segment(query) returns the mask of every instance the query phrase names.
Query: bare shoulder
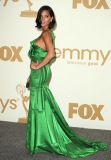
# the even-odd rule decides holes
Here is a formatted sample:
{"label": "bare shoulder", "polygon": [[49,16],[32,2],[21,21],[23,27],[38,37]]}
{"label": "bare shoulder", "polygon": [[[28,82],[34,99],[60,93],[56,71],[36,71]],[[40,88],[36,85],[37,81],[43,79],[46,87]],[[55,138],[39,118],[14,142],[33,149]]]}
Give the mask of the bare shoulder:
{"label": "bare shoulder", "polygon": [[48,31],[44,31],[44,33],[43,31],[41,35],[43,38],[44,39],[48,38],[46,39],[52,39],[51,36],[50,32]]}

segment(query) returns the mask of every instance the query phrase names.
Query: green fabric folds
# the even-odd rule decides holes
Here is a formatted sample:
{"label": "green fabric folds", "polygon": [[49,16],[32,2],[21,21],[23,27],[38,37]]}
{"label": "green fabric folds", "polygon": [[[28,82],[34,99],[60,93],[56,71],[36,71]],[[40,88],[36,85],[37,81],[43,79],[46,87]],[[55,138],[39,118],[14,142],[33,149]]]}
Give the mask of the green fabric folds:
{"label": "green fabric folds", "polygon": [[[28,148],[31,156],[35,153],[46,152],[50,152],[59,154],[67,156],[74,158],[84,157],[93,154],[99,150],[106,150],[107,148],[107,144],[102,142],[95,142],[88,140],[85,139],[81,137],[72,130],[67,123],[64,118],[61,111],[52,94],[48,87],[48,83],[50,79],[51,74],[50,67],[49,63],[43,67],[37,70],[35,70],[31,69],[30,80],[30,98],[28,116],[27,122],[26,137],[26,148]],[[28,53],[28,55],[32,61],[36,62],[38,60],[40,63],[47,54],[48,53],[46,51],[35,44],[35,40],[34,40],[32,41],[31,42],[30,49]],[[54,35],[52,31],[51,33],[53,41],[54,43]]]}

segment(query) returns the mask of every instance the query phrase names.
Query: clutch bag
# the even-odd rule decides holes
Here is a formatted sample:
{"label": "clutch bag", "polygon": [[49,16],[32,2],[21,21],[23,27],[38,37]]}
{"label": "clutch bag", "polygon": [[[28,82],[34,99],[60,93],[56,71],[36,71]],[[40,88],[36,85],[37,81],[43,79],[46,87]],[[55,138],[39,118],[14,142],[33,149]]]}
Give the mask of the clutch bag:
{"label": "clutch bag", "polygon": [[29,88],[30,84],[29,80],[26,84],[26,88]]}

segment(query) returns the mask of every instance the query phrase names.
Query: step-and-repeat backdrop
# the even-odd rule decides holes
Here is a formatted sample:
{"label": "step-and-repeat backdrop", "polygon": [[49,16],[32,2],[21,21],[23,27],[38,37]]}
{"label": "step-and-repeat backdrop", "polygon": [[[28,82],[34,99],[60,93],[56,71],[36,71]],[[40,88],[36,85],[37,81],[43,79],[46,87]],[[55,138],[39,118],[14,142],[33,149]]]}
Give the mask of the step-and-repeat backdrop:
{"label": "step-and-repeat backdrop", "polygon": [[43,5],[48,5],[52,7],[55,13],[57,22],[57,26],[54,31],[55,35],[55,46],[56,58],[51,65],[52,74],[52,78],[49,86],[66,120],[70,126],[85,128],[91,128],[111,130],[111,58],[111,1],[109,0],[38,0],[0,0],[0,121],[21,122],[26,122],[29,102],[29,90],[25,89],[25,84],[30,72],[29,65],[30,61],[27,55],[30,45],[30,41],[38,37],[42,33],[35,28],[35,19],[39,8]]}

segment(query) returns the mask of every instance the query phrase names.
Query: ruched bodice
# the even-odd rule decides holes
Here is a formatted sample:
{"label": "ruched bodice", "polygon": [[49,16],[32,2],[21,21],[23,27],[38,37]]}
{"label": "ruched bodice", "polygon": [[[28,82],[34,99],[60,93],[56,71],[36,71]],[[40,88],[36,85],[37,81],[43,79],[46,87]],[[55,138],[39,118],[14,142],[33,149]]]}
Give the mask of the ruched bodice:
{"label": "ruched bodice", "polygon": [[47,51],[46,51],[37,45],[35,42],[36,39],[34,39],[34,40],[30,42],[30,49],[28,53],[29,58],[30,56],[31,61],[36,62],[38,60],[40,63],[47,54]]}
{"label": "ruched bodice", "polygon": [[[38,60],[40,63],[42,61],[47,54],[47,51],[42,48],[35,43],[36,39],[34,39],[34,40],[30,42],[30,49],[28,53],[29,58],[30,56],[31,61],[36,62]],[[52,37],[52,41],[54,47],[54,41],[55,37],[53,32],[50,32],[50,33]]]}

